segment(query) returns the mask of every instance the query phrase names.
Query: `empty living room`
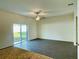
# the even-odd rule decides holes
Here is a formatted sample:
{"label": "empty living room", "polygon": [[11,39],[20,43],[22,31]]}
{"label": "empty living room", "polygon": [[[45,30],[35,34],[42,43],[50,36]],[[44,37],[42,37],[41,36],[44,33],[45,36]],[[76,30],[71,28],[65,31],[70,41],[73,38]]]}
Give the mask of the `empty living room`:
{"label": "empty living room", "polygon": [[79,1],[77,0],[0,0],[0,59],[79,59],[79,34],[78,36],[79,32],[79,19],[78,21],[79,13]]}

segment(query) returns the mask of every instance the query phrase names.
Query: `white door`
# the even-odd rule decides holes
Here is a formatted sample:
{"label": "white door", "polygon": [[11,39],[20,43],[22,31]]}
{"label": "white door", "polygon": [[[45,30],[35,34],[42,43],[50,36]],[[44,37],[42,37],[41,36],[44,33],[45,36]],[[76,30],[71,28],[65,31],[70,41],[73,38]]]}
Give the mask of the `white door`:
{"label": "white door", "polygon": [[76,21],[77,25],[77,30],[78,34],[77,32],[78,37],[78,41],[77,39],[79,45],[79,0],[77,0],[77,23]]}
{"label": "white door", "polygon": [[77,15],[76,24],[76,28],[77,32],[76,30],[77,37],[76,35],[77,39],[76,37],[77,45],[77,51],[78,55],[77,53],[78,58],[76,59],[79,59],[79,0],[77,0]]}

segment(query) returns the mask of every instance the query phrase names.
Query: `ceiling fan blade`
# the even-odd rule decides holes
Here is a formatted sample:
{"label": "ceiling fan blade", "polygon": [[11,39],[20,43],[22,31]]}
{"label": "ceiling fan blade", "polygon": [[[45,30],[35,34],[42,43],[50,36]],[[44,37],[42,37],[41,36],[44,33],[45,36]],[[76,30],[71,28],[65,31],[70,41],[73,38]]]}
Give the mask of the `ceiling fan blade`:
{"label": "ceiling fan blade", "polygon": [[41,16],[45,16],[49,14],[47,13],[42,13],[42,12],[38,15]]}

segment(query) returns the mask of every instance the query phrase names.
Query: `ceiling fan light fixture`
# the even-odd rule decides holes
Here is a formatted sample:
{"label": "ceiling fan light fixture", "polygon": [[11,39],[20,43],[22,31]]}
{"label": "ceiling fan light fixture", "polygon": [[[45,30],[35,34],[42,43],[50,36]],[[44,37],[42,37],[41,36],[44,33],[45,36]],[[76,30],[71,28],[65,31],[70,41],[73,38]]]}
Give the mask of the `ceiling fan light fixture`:
{"label": "ceiling fan light fixture", "polygon": [[36,18],[36,21],[39,21],[40,19],[40,17],[38,15]]}

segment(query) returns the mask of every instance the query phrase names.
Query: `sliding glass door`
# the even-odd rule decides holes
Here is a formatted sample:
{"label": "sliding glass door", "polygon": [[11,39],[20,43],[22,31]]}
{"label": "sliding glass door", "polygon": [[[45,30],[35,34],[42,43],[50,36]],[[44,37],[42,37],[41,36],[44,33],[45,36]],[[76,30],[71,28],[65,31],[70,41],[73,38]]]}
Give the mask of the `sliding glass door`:
{"label": "sliding glass door", "polygon": [[27,28],[25,24],[13,24],[13,34],[14,40],[14,44],[20,43],[27,40],[28,38],[27,39],[28,35]]}
{"label": "sliding glass door", "polygon": [[27,35],[26,25],[22,25],[21,28],[21,34],[20,32],[22,41],[24,41],[29,38],[27,38],[28,33]]}

